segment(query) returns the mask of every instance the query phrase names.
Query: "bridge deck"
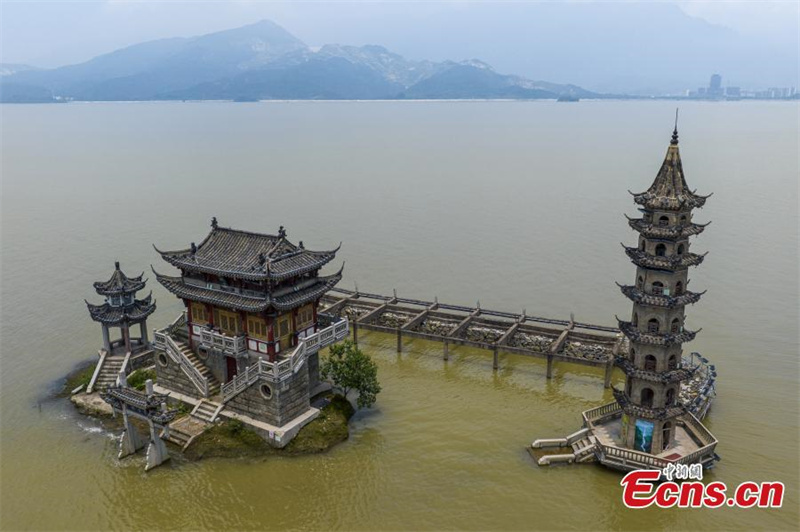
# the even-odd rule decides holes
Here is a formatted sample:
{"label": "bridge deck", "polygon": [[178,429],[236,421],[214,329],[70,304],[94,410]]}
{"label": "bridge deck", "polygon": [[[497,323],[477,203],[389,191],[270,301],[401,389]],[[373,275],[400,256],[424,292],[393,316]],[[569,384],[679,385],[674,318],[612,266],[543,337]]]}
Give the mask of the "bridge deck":
{"label": "bridge deck", "polygon": [[493,351],[495,369],[499,368],[499,352],[504,352],[546,359],[548,379],[552,376],[552,363],[556,360],[591,366],[606,367],[606,386],[610,385],[614,356],[623,346],[625,339],[616,328],[565,320],[551,319],[480,308],[446,304],[436,302],[364,293],[335,288],[323,297],[321,311],[338,316],[347,316],[351,323],[355,342],[359,329],[397,334],[397,352],[402,351],[402,338],[418,338],[444,343],[444,359],[449,357],[449,345],[463,345]]}

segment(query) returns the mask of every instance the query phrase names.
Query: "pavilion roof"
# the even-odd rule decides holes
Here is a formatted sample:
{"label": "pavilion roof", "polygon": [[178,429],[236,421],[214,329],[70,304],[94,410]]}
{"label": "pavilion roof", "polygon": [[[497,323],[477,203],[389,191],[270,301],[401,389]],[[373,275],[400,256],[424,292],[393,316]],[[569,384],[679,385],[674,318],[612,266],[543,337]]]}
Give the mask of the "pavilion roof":
{"label": "pavilion roof", "polygon": [[164,287],[179,298],[206,303],[231,309],[249,312],[259,312],[267,310],[271,307],[281,311],[289,310],[300,306],[319,298],[338,283],[342,277],[343,266],[336,274],[312,279],[295,289],[279,291],[274,294],[265,293],[262,297],[213,289],[189,283],[182,277],[177,277],[162,275],[154,271],[157,279]]}
{"label": "pavilion roof", "polygon": [[136,323],[142,321],[155,311],[156,307],[156,303],[152,298],[152,293],[143,299],[135,299],[130,305],[117,306],[113,306],[107,303],[100,305],[95,305],[85,301],[91,317],[95,321],[109,325],[118,325],[124,323]]}
{"label": "pavilion roof", "polygon": [[306,250],[301,241],[297,246],[286,239],[286,232],[282,226],[277,235],[272,235],[219,227],[215,218],[212,222],[212,230],[198,246],[193,244],[187,249],[172,251],[161,251],[155,248],[165,261],[182,270],[213,274],[221,276],[255,281],[268,280],[277,281],[301,275],[317,270],[332,260],[339,248],[327,251],[316,251]]}
{"label": "pavilion roof", "polygon": [[137,292],[145,287],[146,280],[143,280],[143,273],[135,277],[128,277],[125,273],[121,271],[119,262],[115,262],[115,269],[110,279],[104,282],[95,282],[93,285],[98,294],[106,296],[128,294]]}
{"label": "pavilion roof", "polygon": [[710,195],[706,196],[697,195],[694,191],[690,189],[686,181],[682,165],[678,144],[677,126],[674,132],[664,160],[654,181],[646,191],[639,193],[631,193],[634,197],[634,201],[647,209],[656,210],[681,211],[703,206]]}

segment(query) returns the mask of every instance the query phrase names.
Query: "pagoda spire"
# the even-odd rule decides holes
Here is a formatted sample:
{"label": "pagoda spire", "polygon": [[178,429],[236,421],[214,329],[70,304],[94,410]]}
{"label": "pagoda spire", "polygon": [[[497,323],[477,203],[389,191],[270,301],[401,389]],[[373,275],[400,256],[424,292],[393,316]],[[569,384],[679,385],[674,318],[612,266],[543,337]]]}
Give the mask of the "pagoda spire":
{"label": "pagoda spire", "polygon": [[676,146],[678,145],[678,132],[677,128],[678,118],[678,114],[679,108],[676,108],[675,121],[674,129],[670,143],[671,145]]}

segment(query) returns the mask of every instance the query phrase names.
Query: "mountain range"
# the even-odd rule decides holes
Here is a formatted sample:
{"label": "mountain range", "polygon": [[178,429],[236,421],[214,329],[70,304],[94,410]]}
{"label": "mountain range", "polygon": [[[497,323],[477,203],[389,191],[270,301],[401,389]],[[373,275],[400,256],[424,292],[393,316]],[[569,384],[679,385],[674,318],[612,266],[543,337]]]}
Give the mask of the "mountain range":
{"label": "mountain range", "polygon": [[192,100],[337,99],[550,99],[566,95],[575,98],[595,98],[603,96],[577,86],[535,81],[518,76],[501,74],[482,61],[412,61],[377,45],[358,46],[328,45],[313,49],[274,22],[263,20],[254,24],[191,38],[171,38],[145,42],[96,57],[83,63],[51,69],[38,69],[24,65],[0,65],[0,101],[13,103],[67,101]]}

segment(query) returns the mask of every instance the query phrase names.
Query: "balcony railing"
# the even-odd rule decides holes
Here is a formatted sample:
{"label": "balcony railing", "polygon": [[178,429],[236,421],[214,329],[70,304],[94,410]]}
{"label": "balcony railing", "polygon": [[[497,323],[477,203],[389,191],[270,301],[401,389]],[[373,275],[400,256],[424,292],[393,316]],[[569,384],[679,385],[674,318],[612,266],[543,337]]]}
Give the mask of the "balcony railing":
{"label": "balcony railing", "polygon": [[290,376],[298,372],[305,362],[308,356],[327,346],[345,338],[349,333],[349,323],[347,319],[342,319],[329,326],[300,340],[299,344],[290,355],[272,363],[260,357],[257,363],[251,365],[243,372],[237,375],[229,382],[222,386],[223,402],[227,402],[254,383],[260,379],[275,383],[281,382]]}
{"label": "balcony railing", "polygon": [[245,334],[233,336],[207,328],[200,329],[200,342],[202,347],[222,352],[226,355],[235,357],[247,355],[247,344]]}

